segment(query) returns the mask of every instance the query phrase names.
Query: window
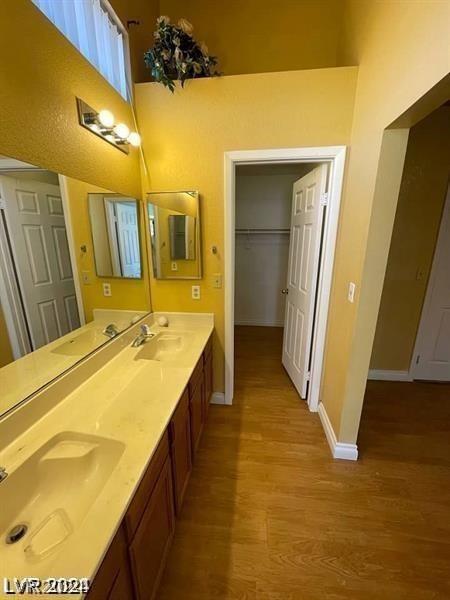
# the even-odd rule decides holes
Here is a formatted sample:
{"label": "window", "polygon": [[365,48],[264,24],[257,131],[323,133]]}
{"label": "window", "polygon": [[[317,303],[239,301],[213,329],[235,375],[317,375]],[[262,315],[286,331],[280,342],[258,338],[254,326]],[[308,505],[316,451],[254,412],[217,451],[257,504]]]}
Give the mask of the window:
{"label": "window", "polygon": [[117,18],[110,6],[105,0],[33,0],[34,3],[49,19],[79,50],[104,77],[124,98],[128,100],[127,81],[128,74],[125,50],[126,37],[123,26]]}

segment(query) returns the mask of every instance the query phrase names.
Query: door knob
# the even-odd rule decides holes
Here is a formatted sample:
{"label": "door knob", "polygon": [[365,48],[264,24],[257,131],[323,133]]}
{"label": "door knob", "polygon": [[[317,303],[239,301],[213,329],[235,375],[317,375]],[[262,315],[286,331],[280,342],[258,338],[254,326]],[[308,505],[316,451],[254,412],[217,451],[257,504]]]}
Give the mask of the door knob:
{"label": "door knob", "polygon": [[287,295],[289,292],[288,288],[285,288],[281,290],[281,293]]}

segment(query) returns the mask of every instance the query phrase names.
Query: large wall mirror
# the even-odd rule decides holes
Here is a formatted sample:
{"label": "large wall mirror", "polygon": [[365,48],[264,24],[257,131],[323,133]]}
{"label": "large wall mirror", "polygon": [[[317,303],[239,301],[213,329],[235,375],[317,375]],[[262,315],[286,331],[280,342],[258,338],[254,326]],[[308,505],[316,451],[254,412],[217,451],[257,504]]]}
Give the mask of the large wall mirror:
{"label": "large wall mirror", "polygon": [[92,233],[96,272],[99,277],[141,278],[142,272],[140,249],[139,222],[139,208],[136,200],[122,196],[91,193],[88,198],[90,221]]}
{"label": "large wall mirror", "polygon": [[153,276],[158,279],[200,279],[202,275],[201,269],[200,226],[200,213],[198,192],[192,191],[181,191],[179,192],[170,192],[148,193],[147,198],[147,219],[150,236],[151,261],[153,268]]}
{"label": "large wall mirror", "polygon": [[4,156],[0,158],[0,417],[93,351],[148,313],[150,303],[142,276],[141,254],[139,233],[141,212],[137,200]]}

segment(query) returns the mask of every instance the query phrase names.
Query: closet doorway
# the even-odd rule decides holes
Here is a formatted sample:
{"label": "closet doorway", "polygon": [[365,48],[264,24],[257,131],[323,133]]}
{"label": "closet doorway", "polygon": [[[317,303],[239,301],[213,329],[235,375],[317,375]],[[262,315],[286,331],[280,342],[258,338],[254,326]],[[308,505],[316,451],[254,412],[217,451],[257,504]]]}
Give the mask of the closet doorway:
{"label": "closet doorway", "polygon": [[343,147],[303,149],[226,153],[225,160],[225,339],[226,369],[225,403],[232,404],[234,385],[234,341],[235,329],[248,338],[254,332],[258,339],[264,339],[265,327],[268,339],[284,339],[279,358],[301,397],[308,401],[310,410],[317,411],[318,403],[329,296],[334,255],[345,152]]}

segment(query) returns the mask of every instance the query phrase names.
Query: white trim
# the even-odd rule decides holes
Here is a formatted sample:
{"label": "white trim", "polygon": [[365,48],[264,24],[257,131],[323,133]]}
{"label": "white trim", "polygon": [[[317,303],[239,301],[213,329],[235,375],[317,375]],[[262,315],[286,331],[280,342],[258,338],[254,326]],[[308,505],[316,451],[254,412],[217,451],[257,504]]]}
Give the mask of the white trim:
{"label": "white trim", "polygon": [[444,232],[446,231],[445,220],[449,218],[450,214],[450,184],[447,190],[446,199],[444,205],[436,244],[428,283],[418,328],[410,366],[410,371],[411,380],[413,380],[417,374],[418,368],[418,364],[417,357],[424,353],[421,349],[424,344],[426,335],[428,331],[423,325],[425,317],[431,308],[432,294],[438,274],[438,268],[444,248]]}
{"label": "white trim", "polygon": [[267,321],[253,320],[249,319],[247,320],[239,320],[235,321],[235,325],[240,326],[250,326],[271,327],[277,327],[281,328],[284,327],[284,321]]}
{"label": "white trim", "polygon": [[222,405],[226,404],[225,399],[225,394],[222,392],[214,392],[211,397],[210,402],[210,404]]}
{"label": "white trim", "polygon": [[310,410],[314,412],[318,410],[327,320],[340,206],[346,150],[346,146],[332,146],[328,147],[314,147],[226,152],[224,156],[224,282],[225,304],[225,396],[227,404],[232,404],[234,392],[234,294],[235,248],[234,230],[235,226],[235,164],[252,164],[306,162],[330,162],[329,198],[325,220],[320,278],[317,293],[317,312],[312,351],[311,385],[308,394],[308,405]]}
{"label": "white trim", "polygon": [[71,216],[69,199],[69,195],[66,176],[58,175],[59,182],[66,229],[66,233],[68,241],[69,253],[72,267],[75,291],[77,305],[79,314],[80,326],[84,326],[86,322],[81,289],[80,279],[76,257],[76,251]]}
{"label": "white trim", "polygon": [[368,375],[368,380],[394,381],[404,381],[409,382],[414,381],[409,371],[401,370],[386,370],[370,369]]}
{"label": "white trim", "polygon": [[356,444],[338,442],[334,430],[330,421],[323,403],[320,403],[318,407],[318,411],[321,423],[325,433],[333,458],[338,459],[357,461],[358,457],[358,449]]}

